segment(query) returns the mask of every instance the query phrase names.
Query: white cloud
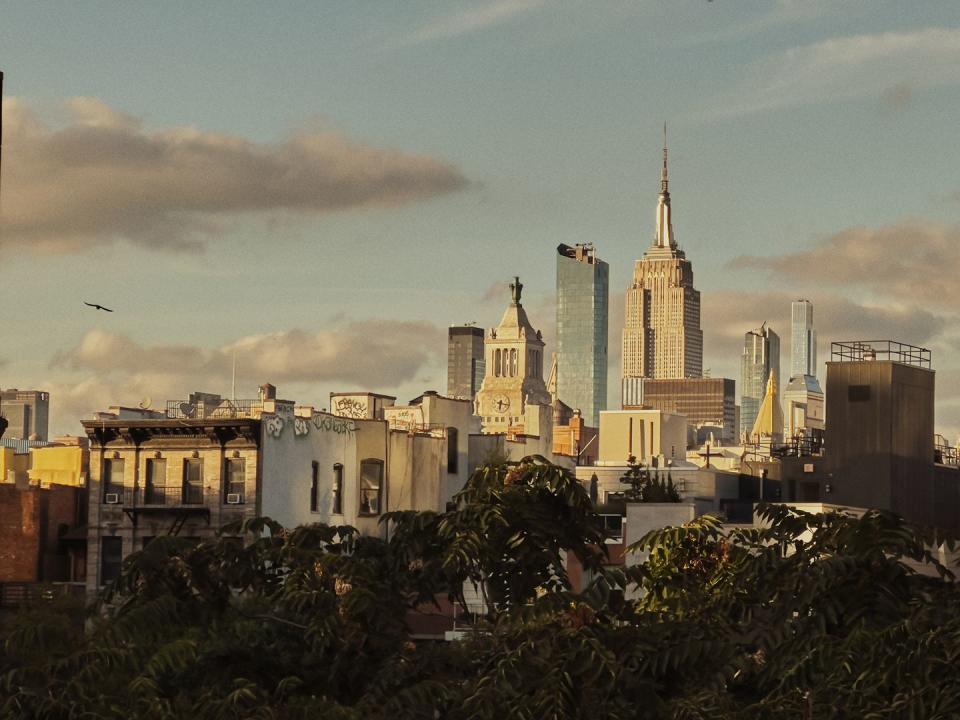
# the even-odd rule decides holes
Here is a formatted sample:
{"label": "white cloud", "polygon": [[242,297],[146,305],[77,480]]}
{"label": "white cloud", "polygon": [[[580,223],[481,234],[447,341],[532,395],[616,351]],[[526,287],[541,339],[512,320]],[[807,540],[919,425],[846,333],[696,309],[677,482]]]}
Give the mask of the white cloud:
{"label": "white cloud", "polygon": [[808,45],[794,47],[756,64],[749,78],[734,92],[711,100],[711,106],[720,106],[720,115],[733,116],[799,105],[832,102],[865,97],[888,97],[900,87],[899,96],[903,96],[902,88],[921,88],[960,84],[960,28],[940,28],[936,27],[910,32],[895,32],[834,38]]}
{"label": "white cloud", "polygon": [[20,99],[4,100],[4,214],[0,248],[18,243],[46,251],[74,251],[122,240],[158,249],[179,250],[199,248],[205,240],[221,234],[226,220],[247,213],[279,212],[288,214],[319,213],[369,206],[400,205],[465,188],[466,180],[456,168],[437,159],[371,147],[348,139],[336,132],[303,133],[276,144],[260,144],[238,136],[183,127],[153,132],[144,129],[139,119],[119,111],[94,98],[76,98],[68,102],[68,123],[52,128]]}
{"label": "white cloud", "polygon": [[397,47],[418,45],[437,40],[452,38],[480,31],[488,28],[506,23],[518,17],[540,9],[547,4],[547,0],[496,0],[481,5],[464,9],[432,19],[417,30],[396,43]]}

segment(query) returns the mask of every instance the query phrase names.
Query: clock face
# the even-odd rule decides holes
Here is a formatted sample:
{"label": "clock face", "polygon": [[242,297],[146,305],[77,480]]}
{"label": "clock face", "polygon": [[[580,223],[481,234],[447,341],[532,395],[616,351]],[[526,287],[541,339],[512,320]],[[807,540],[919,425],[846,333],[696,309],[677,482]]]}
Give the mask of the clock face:
{"label": "clock face", "polygon": [[510,405],[510,398],[503,394],[499,394],[493,398],[493,402],[495,407],[498,412],[504,412],[509,409]]}

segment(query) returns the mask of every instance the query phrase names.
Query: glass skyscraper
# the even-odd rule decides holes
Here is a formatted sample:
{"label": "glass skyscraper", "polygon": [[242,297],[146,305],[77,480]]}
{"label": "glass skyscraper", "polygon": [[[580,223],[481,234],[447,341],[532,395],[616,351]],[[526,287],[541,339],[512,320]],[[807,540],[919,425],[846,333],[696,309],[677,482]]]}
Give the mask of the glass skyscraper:
{"label": "glass skyscraper", "polygon": [[560,244],[557,250],[557,394],[559,399],[572,408],[580,410],[585,422],[592,427],[599,427],[599,412],[607,409],[609,269],[608,263],[598,259],[591,244],[579,244],[575,247]]}
{"label": "glass skyscraper", "polygon": [[752,431],[761,404],[766,393],[767,383],[772,369],[778,388],[780,384],[780,337],[764,324],[760,328],[747,332],[744,337],[744,349],[741,358],[741,392],[740,433],[749,435]]}
{"label": "glass skyscraper", "polygon": [[792,302],[791,309],[791,377],[807,375],[816,377],[816,334],[813,328],[813,308],[810,301],[803,299]]}
{"label": "glass skyscraper", "polygon": [[470,325],[463,326],[450,326],[448,334],[448,371],[447,394],[451,397],[468,399],[472,400],[482,384],[485,372],[484,345],[484,329]]}

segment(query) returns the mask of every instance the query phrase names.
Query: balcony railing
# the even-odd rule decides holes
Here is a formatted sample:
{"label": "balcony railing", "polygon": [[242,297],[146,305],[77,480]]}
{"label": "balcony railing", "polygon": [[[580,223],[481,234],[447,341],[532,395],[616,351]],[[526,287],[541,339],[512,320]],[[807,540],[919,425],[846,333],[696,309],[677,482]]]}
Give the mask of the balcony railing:
{"label": "balcony railing", "polygon": [[[125,489],[121,492],[113,493],[108,490],[101,495],[101,503],[108,506],[113,505],[126,508],[133,507],[162,507],[201,506],[219,503],[219,493],[215,491],[208,491],[204,488],[195,486],[186,486],[181,483],[161,486],[153,485],[136,490]],[[116,502],[106,502],[115,496]]]}

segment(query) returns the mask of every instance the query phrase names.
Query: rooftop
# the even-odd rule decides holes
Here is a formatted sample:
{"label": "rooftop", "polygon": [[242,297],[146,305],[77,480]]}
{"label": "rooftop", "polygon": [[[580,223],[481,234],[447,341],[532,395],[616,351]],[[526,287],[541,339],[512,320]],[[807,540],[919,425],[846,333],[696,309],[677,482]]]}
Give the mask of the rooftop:
{"label": "rooftop", "polygon": [[931,350],[892,340],[856,340],[831,342],[831,362],[841,362],[884,361],[931,369]]}

